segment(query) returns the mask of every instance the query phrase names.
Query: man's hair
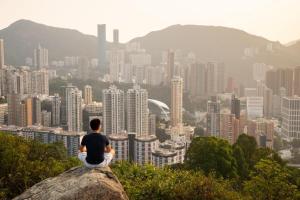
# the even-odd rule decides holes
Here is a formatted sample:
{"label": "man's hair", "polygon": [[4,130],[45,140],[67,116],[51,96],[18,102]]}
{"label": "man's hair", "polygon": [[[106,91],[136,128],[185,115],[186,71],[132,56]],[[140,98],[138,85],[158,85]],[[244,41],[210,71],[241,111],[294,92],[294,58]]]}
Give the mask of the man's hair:
{"label": "man's hair", "polygon": [[101,124],[101,121],[99,119],[95,118],[96,119],[92,119],[90,122],[90,126],[92,130],[98,130]]}

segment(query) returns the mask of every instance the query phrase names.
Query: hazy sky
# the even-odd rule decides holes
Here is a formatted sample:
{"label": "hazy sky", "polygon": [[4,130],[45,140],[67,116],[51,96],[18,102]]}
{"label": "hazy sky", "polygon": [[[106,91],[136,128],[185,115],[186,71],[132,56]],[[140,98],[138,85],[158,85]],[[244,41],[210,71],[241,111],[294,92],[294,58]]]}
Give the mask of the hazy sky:
{"label": "hazy sky", "polygon": [[108,40],[112,40],[112,29],[117,28],[120,30],[120,39],[123,43],[137,36],[141,36],[151,31],[161,29],[174,24],[187,24],[214,25],[232,27],[245,30],[250,33],[262,36],[272,40],[278,40],[284,44],[293,40],[300,39],[300,0],[0,0],[0,29],[4,28],[18,19],[28,19],[48,25],[76,29],[84,33],[96,35],[96,24],[107,23],[107,36]]}

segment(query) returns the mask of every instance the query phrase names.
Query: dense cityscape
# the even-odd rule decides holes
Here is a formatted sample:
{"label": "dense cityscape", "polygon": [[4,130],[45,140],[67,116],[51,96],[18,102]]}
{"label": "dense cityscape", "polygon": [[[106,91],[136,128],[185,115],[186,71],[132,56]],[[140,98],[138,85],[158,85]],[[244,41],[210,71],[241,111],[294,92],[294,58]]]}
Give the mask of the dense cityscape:
{"label": "dense cityscape", "polygon": [[49,199],[61,200],[72,199],[93,200],[99,199],[142,200],[163,199],[182,200],[197,199],[212,200],[216,199],[233,200],[300,200],[300,40],[290,41],[299,36],[297,24],[299,3],[293,0],[281,1],[264,0],[247,2],[231,1],[154,1],[101,1],[77,2],[69,0],[59,1],[43,1],[31,0],[24,3],[4,0],[1,4],[0,33],[0,200]]}
{"label": "dense cityscape", "polygon": [[[180,50],[168,50],[161,52],[162,58],[160,66],[151,66],[151,56],[135,42],[124,45],[119,44],[119,30],[115,29],[113,33],[113,42],[110,50],[106,46],[106,24],[97,25],[98,31],[98,58],[93,58],[70,56],[61,61],[48,61],[48,49],[39,45],[32,52],[32,58],[28,56],[24,62],[25,66],[17,67],[4,65],[4,40],[0,39],[1,89],[2,101],[0,114],[1,130],[6,131],[32,139],[37,139],[44,143],[52,143],[56,141],[63,141],[69,155],[76,156],[81,139],[89,130],[89,121],[94,118],[99,118],[103,123],[103,134],[108,136],[117,152],[115,160],[130,160],[140,164],[151,163],[158,166],[170,165],[183,162],[185,153],[194,135],[195,124],[202,129],[202,136],[212,136],[226,139],[230,144],[234,144],[240,134],[245,133],[255,138],[259,146],[273,148],[274,138],[282,138],[288,141],[300,138],[300,121],[298,116],[300,112],[300,76],[300,68],[275,69],[271,66],[263,63],[253,63],[253,78],[256,82],[256,87],[246,87],[236,84],[235,79],[231,77],[226,78],[226,64],[222,62],[211,61],[205,62],[199,62],[193,52],[184,55]],[[102,101],[93,101],[93,88],[89,85],[84,86],[83,91],[72,85],[72,80],[62,88],[63,94],[54,93],[50,95],[49,82],[59,78],[67,80],[67,76],[57,74],[56,68],[68,67],[77,70],[70,75],[82,80],[88,80],[94,71],[102,74],[98,80],[112,84],[102,92]],[[201,99],[206,101],[207,111],[193,111],[194,119],[197,123],[190,124],[183,121],[184,104],[183,99],[184,90],[188,92],[189,98]],[[170,108],[163,102],[150,98],[146,89],[139,85],[146,85],[157,86],[163,85],[170,88],[171,100]],[[123,83],[132,84],[132,88],[124,91],[116,87],[114,83]],[[161,129],[168,139],[161,141],[156,136],[157,129]],[[292,155],[291,150],[283,150],[282,155],[290,159]],[[267,45],[267,49],[272,51],[272,45]],[[250,52],[245,48],[245,56]]]}

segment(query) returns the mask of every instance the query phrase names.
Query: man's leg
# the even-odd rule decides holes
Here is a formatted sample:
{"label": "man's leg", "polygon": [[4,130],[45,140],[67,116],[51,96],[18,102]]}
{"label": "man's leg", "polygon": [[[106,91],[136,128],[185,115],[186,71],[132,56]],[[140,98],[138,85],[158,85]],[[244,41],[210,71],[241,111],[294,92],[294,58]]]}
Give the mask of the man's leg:
{"label": "man's leg", "polygon": [[78,159],[82,161],[84,164],[87,156],[87,152],[79,152],[78,155]]}
{"label": "man's leg", "polygon": [[101,167],[105,167],[109,165],[114,156],[115,152],[112,148],[111,152],[107,153],[104,153],[104,160],[101,164],[100,162]]}

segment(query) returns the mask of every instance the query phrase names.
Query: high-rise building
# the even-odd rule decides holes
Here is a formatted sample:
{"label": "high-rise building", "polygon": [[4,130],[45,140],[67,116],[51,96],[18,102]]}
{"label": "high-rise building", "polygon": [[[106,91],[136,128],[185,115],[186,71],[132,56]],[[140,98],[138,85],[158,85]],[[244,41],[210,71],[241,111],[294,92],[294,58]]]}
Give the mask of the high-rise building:
{"label": "high-rise building", "polygon": [[113,32],[113,42],[114,44],[118,44],[119,42],[119,30],[118,29],[114,29]]}
{"label": "high-rise building", "polygon": [[294,86],[294,94],[300,96],[300,66],[297,66],[294,70],[294,84],[293,82]]}
{"label": "high-rise building", "polygon": [[282,120],[282,133],[291,138],[295,138],[300,139],[300,97],[294,96],[296,97],[283,97],[282,100],[281,114]]}
{"label": "high-rise building", "polygon": [[21,124],[22,120],[20,116],[22,107],[21,104],[21,98],[22,98],[20,94],[9,94],[7,95],[8,107],[8,125],[14,125],[19,126],[23,125]]}
{"label": "high-rise building", "polygon": [[7,124],[8,110],[8,105],[7,103],[4,103],[0,104],[0,125],[2,125]]}
{"label": "high-rise building", "polygon": [[271,121],[264,118],[258,118],[254,120],[249,120],[247,123],[247,134],[255,138],[257,142],[257,144],[261,147],[266,147],[273,148],[273,143],[274,127],[274,123]]}
{"label": "high-rise building", "polygon": [[40,44],[38,47],[39,48],[34,49],[34,65],[38,70],[44,67],[48,66],[48,49],[42,48]]}
{"label": "high-rise building", "polygon": [[267,88],[265,88],[263,96],[264,100],[263,104],[264,106],[264,117],[269,119],[272,118],[273,114],[273,94],[271,89]]}
{"label": "high-rise building", "polygon": [[154,114],[149,114],[149,126],[148,131],[149,129],[149,135],[156,135],[156,115]]}
{"label": "high-rise building", "polygon": [[84,103],[87,105],[91,104],[93,100],[92,89],[93,88],[89,85],[86,85],[84,88]]}
{"label": "high-rise building", "polygon": [[147,90],[139,88],[141,87],[137,85],[136,84],[133,88],[128,90],[127,93],[127,131],[130,132],[135,132],[137,136],[136,137],[149,135],[148,128],[148,94]]}
{"label": "high-rise building", "polygon": [[118,89],[117,88],[117,87],[113,85],[108,89],[103,90],[103,108],[104,128],[104,134],[107,135],[114,134],[118,134],[125,130],[125,124],[124,103],[124,92]]}
{"label": "high-rise building", "polygon": [[95,118],[100,119],[101,122],[103,122],[103,108],[102,103],[93,101],[95,102],[90,103],[92,104],[86,104],[83,110],[83,130],[86,131],[90,131],[90,121]]}
{"label": "high-rise building", "polygon": [[77,87],[70,85],[69,84],[66,88],[66,100],[65,98],[66,104],[66,112],[67,130],[70,131],[81,131],[82,129],[82,93]]}
{"label": "high-rise building", "polygon": [[272,90],[274,94],[278,95],[279,93],[280,88],[283,87],[287,90],[287,96],[292,96],[293,94],[293,90],[294,70],[289,68],[285,68],[287,69],[282,69],[270,70],[266,72],[266,86]]}
{"label": "high-rise building", "polygon": [[181,77],[175,76],[177,77],[172,78],[171,83],[171,125],[173,126],[177,126],[182,124],[182,116],[183,98],[183,80]]}
{"label": "high-rise building", "polygon": [[255,96],[257,97],[247,97],[247,118],[250,119],[254,119],[263,117],[263,103],[264,99],[263,97],[259,97]]}
{"label": "high-rise building", "polygon": [[84,80],[86,80],[90,78],[90,73],[89,66],[90,68],[90,63],[87,57],[80,57],[78,60],[78,78]]}
{"label": "high-rise building", "polygon": [[196,96],[204,96],[206,93],[206,67],[204,63],[195,63],[190,66],[189,75],[189,88],[191,95]]}
{"label": "high-rise building", "polygon": [[101,69],[105,69],[106,65],[106,25],[104,24],[100,24],[97,26],[98,34],[98,65]]}
{"label": "high-rise building", "polygon": [[53,94],[55,95],[51,97],[51,125],[54,126],[59,126],[61,122],[60,119],[61,103],[61,99],[58,93],[55,93],[57,94]]}
{"label": "high-rise building", "polygon": [[219,137],[224,139],[228,141],[228,142],[232,144],[235,142],[234,140],[236,136],[237,134],[238,136],[238,130],[239,130],[235,124],[237,122],[234,114],[231,113],[230,110],[226,109],[222,110],[221,109],[220,118],[220,133]]}
{"label": "high-rise building", "polygon": [[271,66],[269,66],[264,63],[254,63],[253,66],[253,79],[256,81],[264,81],[266,77],[266,73],[270,68],[271,70]]}
{"label": "high-rise building", "polygon": [[175,61],[174,62],[175,56],[175,55],[174,51],[169,50],[168,53],[167,58],[166,73],[166,80],[168,85],[171,81],[174,75]]}
{"label": "high-rise building", "polygon": [[51,125],[51,112],[49,112],[45,110],[44,109],[41,113],[41,122],[42,126],[46,127],[50,127]]}
{"label": "high-rise building", "polygon": [[41,100],[37,97],[31,97],[32,105],[32,124],[35,125],[40,125],[41,123]]}
{"label": "high-rise building", "polygon": [[225,67],[224,63],[210,62],[208,62],[207,65],[207,91],[208,95],[215,95],[215,94],[224,92],[224,87],[225,71]]}
{"label": "high-rise building", "polygon": [[3,69],[4,67],[4,40],[2,39],[0,39],[0,69]]}
{"label": "high-rise building", "polygon": [[208,136],[212,136],[219,137],[220,135],[220,102],[215,95],[207,102],[207,131],[206,135]]}
{"label": "high-rise building", "polygon": [[231,104],[231,114],[234,114],[236,119],[239,119],[240,117],[240,101],[239,99],[234,96],[236,95],[232,95]]}
{"label": "high-rise building", "polygon": [[114,48],[110,51],[109,58],[109,63],[110,77],[110,81],[113,82],[119,82],[120,80],[121,75],[120,73],[122,68],[124,68],[125,62],[125,54],[124,50],[118,48]]}
{"label": "high-rise building", "polygon": [[33,71],[31,74],[31,84],[32,88],[31,89],[33,94],[42,94],[49,95],[49,80],[48,71],[45,69],[39,69],[41,70]]}

